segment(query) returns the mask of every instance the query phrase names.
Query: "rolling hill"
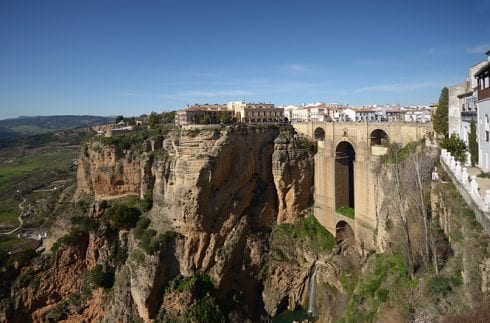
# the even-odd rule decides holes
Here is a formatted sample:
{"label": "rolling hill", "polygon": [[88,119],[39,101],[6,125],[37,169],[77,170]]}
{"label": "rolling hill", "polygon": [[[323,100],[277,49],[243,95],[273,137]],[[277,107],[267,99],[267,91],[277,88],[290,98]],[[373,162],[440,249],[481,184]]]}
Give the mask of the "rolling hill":
{"label": "rolling hill", "polygon": [[109,123],[115,120],[111,117],[107,117],[83,115],[59,115],[57,116],[23,116],[15,118],[0,120],[0,138],[8,138],[26,135],[41,134],[56,131],[81,127],[86,127],[99,124]]}

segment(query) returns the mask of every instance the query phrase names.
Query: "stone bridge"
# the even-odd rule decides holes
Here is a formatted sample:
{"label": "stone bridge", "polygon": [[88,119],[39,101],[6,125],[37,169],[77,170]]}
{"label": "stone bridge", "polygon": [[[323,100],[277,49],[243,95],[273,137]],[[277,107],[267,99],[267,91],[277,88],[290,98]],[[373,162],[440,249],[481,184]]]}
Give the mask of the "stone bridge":
{"label": "stone bridge", "polygon": [[378,159],[387,152],[387,148],[382,144],[387,140],[404,145],[412,141],[417,141],[426,137],[432,130],[432,123],[376,122],[312,122],[292,124],[298,132],[318,141],[318,151],[315,156],[314,197],[315,201],[314,214],[320,223],[340,240],[353,235],[358,245],[370,249],[375,247],[374,233],[377,227],[377,212],[379,208],[376,203],[382,193],[376,192],[375,179],[373,167]]}

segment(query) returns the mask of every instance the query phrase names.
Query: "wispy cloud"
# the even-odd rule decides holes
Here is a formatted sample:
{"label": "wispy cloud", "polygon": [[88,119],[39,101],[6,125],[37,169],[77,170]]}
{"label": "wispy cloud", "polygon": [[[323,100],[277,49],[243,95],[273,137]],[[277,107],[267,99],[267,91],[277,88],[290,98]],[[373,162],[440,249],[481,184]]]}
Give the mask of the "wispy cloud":
{"label": "wispy cloud", "polygon": [[490,50],[490,43],[483,43],[485,44],[480,44],[472,46],[466,47],[465,46],[465,51],[468,53],[478,53],[482,54],[489,50]]}
{"label": "wispy cloud", "polygon": [[305,73],[309,73],[313,71],[313,70],[311,67],[304,64],[286,64],[281,68],[284,70],[289,73],[301,74]]}
{"label": "wispy cloud", "polygon": [[401,83],[381,84],[362,87],[354,90],[354,92],[358,93],[367,92],[408,92],[413,91],[424,88],[440,88],[441,84],[434,82],[421,82],[417,83]]}

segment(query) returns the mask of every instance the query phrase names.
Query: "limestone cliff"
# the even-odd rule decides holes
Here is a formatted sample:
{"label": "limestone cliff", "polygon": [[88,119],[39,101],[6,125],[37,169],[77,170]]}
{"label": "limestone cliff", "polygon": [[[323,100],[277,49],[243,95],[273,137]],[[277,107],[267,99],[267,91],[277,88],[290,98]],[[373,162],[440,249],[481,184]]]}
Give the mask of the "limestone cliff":
{"label": "limestone cliff", "polygon": [[[217,130],[177,131],[169,134],[165,140],[152,138],[147,139],[135,149],[122,149],[120,145],[109,144],[107,139],[94,140],[85,145],[78,162],[78,193],[89,194],[99,200],[131,195],[145,196],[152,195],[153,207],[146,215],[151,221],[151,229],[159,233],[176,232],[178,238],[153,255],[141,251],[139,240],[130,235],[127,243],[129,259],[116,269],[114,291],[106,306],[107,316],[124,320],[135,314],[146,320],[156,317],[165,300],[164,291],[169,282],[176,277],[205,274],[210,277],[220,299],[239,299],[241,317],[254,317],[263,311],[261,296],[263,284],[259,276],[264,272],[269,252],[269,234],[276,223],[291,222],[306,215],[305,211],[311,202],[313,179],[313,159],[314,147],[303,138],[299,138],[290,126],[250,127],[223,127]],[[283,304],[270,305],[272,315]],[[295,285],[292,289],[303,288]]]}

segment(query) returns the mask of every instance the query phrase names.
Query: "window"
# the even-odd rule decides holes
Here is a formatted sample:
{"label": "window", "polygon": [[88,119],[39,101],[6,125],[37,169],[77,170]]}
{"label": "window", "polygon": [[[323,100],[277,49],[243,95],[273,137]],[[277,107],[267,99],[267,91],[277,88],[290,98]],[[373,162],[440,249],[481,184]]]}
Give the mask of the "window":
{"label": "window", "polygon": [[489,122],[488,114],[486,114],[485,117],[485,123],[488,124]]}
{"label": "window", "polygon": [[490,138],[490,132],[489,131],[485,131],[485,138],[486,142],[489,142]]}

